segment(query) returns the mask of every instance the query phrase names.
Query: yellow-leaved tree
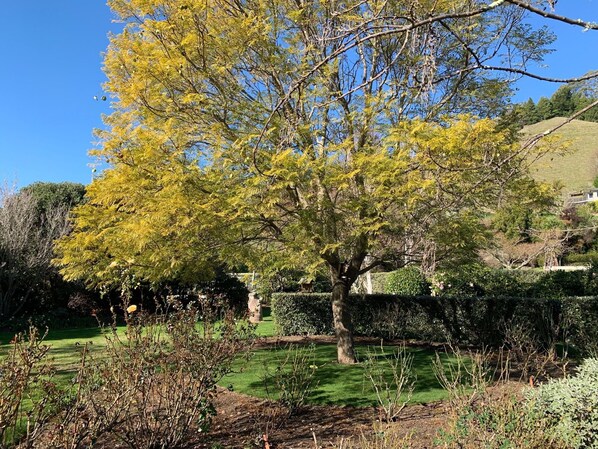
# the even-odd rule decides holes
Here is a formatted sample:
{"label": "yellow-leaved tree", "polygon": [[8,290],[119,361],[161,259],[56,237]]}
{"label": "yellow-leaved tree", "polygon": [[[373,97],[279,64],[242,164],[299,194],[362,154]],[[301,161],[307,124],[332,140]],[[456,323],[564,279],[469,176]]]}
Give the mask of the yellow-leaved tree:
{"label": "yellow-leaved tree", "polygon": [[178,279],[191,281],[205,274],[215,257],[232,264],[244,263],[266,274],[283,268],[299,268],[308,272],[327,269],[333,285],[332,306],[340,363],[354,363],[353,332],[348,308],[350,288],[359,275],[388,260],[420,257],[432,243],[437,258],[475,249],[486,237],[478,218],[513,184],[525,177],[526,162],[538,147],[518,145],[512,132],[489,120],[507,104],[512,79],[529,61],[540,61],[553,37],[546,29],[534,29],[525,24],[525,14],[536,9],[524,1],[420,0],[108,0],[124,27],[123,33],[113,36],[105,57],[106,89],[114,100],[114,112],[105,119],[106,129],[98,132],[101,144],[94,153],[110,165],[88,188],[88,202],[75,210],[73,234],[59,242],[59,262],[67,278],[82,278],[97,286],[131,275],[151,281]]}

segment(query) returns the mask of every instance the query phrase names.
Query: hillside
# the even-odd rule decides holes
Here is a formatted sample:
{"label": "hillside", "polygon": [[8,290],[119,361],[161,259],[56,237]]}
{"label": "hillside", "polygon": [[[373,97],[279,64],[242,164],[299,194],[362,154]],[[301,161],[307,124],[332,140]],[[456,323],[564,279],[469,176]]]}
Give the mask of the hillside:
{"label": "hillside", "polygon": [[[545,157],[532,166],[532,173],[536,179],[550,182],[560,180],[564,186],[562,194],[566,195],[571,192],[591,187],[594,180],[598,173],[598,123],[574,120],[554,133],[570,145],[567,154],[550,156]],[[523,128],[524,135],[529,136],[541,133],[561,123],[565,118],[556,117]]]}

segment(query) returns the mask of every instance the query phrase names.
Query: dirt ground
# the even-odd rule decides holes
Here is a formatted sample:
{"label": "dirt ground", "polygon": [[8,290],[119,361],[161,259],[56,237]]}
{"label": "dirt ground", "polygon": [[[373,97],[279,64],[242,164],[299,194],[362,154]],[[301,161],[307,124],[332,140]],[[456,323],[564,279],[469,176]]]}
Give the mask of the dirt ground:
{"label": "dirt ground", "polygon": [[[306,407],[290,418],[286,418],[285,412],[274,403],[238,393],[222,390],[218,396],[216,403],[218,414],[213,422],[212,429],[207,437],[203,436],[200,441],[190,441],[189,448],[240,448],[265,448],[265,439],[271,449],[310,448],[334,448],[339,446],[341,440],[373,432],[374,426],[378,418],[378,411],[374,408],[359,408],[347,406],[310,406]],[[446,412],[443,404],[433,404],[408,406],[403,412],[399,421],[393,425],[406,434],[411,433],[420,448],[430,448],[437,431],[446,419]]]}

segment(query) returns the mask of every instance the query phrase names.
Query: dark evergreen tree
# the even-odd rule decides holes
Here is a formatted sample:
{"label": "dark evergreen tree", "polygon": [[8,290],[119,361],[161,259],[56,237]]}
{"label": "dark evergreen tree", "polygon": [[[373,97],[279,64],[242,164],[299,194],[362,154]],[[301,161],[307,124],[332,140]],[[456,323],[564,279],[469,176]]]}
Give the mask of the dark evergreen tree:
{"label": "dark evergreen tree", "polygon": [[573,96],[571,87],[567,85],[561,87],[554,93],[550,99],[550,102],[552,106],[551,117],[565,117],[571,115],[575,110],[575,105],[573,100]]}
{"label": "dark evergreen tree", "polygon": [[551,100],[545,97],[541,97],[536,106],[537,113],[540,120],[544,120],[549,119],[555,116],[553,110],[553,106]]}
{"label": "dark evergreen tree", "polygon": [[536,123],[540,121],[540,117],[538,113],[537,108],[533,100],[530,98],[525,102],[520,104],[520,113],[521,117],[522,125],[527,125]]}

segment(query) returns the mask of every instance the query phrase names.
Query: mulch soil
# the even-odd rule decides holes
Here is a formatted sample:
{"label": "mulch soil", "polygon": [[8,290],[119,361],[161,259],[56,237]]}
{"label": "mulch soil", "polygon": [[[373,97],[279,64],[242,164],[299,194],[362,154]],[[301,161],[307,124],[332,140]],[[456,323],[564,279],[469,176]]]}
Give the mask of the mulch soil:
{"label": "mulch soil", "polygon": [[[305,407],[291,417],[287,417],[285,411],[274,403],[222,389],[216,401],[217,415],[213,422],[210,434],[189,442],[189,448],[267,448],[273,449],[310,448],[336,448],[345,439],[371,433],[379,416],[376,408],[361,408],[346,406],[311,406]],[[409,405],[402,413],[399,421],[393,425],[406,435],[410,433],[419,448],[430,448],[438,430],[446,421],[446,412],[443,404]]]}

